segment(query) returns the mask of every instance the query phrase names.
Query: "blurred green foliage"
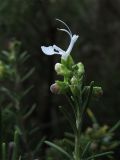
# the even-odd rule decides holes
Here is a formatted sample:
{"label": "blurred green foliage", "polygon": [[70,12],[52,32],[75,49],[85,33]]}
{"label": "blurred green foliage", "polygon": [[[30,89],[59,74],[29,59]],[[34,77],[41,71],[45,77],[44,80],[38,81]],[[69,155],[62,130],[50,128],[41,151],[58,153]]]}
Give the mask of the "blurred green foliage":
{"label": "blurred green foliage", "polygon": [[[9,41],[9,45],[8,50],[4,50],[0,55],[1,65],[1,67],[5,69],[1,71],[0,80],[1,81],[0,88],[0,92],[2,96],[0,100],[1,123],[0,127],[1,131],[1,135],[0,137],[2,142],[10,142],[14,134],[14,130],[18,130],[21,144],[19,148],[19,152],[23,160],[24,159],[34,159],[39,150],[39,155],[40,153],[40,147],[42,143],[43,140],[39,139],[39,142],[36,135],[35,137],[33,136],[39,133],[40,133],[39,126],[32,116],[31,116],[35,110],[36,108],[36,104],[34,103],[30,105],[26,105],[24,102],[25,97],[30,93],[34,86],[32,85],[27,86],[23,87],[26,80],[31,77],[35,69],[34,67],[26,68],[23,72],[24,64],[29,60],[30,56],[26,51],[22,52],[21,49],[21,43],[15,40],[10,42]],[[16,154],[16,150],[15,153],[13,151],[13,159],[11,160],[15,160],[17,159]],[[4,151],[4,146],[3,149]],[[6,151],[5,154],[6,156]]]}
{"label": "blurred green foliage", "polygon": [[[21,160],[21,156],[19,156],[19,147],[20,149],[19,142],[19,132],[16,130],[14,133],[14,140],[10,142],[9,143],[7,147],[7,143],[3,142],[0,144],[1,146],[0,158],[3,160],[17,160],[17,159]],[[8,148],[8,152],[7,150]]]}
{"label": "blurred green foliage", "polygon": [[[120,141],[116,140],[115,139],[115,132],[120,126],[120,121],[117,122],[114,126],[110,128],[109,126],[105,125],[103,125],[103,126],[99,124],[95,116],[92,111],[88,108],[87,110],[88,116],[92,122],[92,126],[87,126],[87,127],[82,133],[80,138],[81,146],[81,150],[85,148],[87,143],[88,146],[89,144],[89,148],[86,156],[90,156],[89,155],[102,153],[104,152],[113,150],[113,151],[119,146],[120,142]],[[54,143],[64,149],[67,153],[71,153],[73,152],[74,144],[74,138],[75,138],[74,134],[69,133],[67,132],[64,133],[64,138],[59,140],[57,139],[54,140]],[[55,160],[67,159],[65,156],[53,148],[51,147],[46,150],[46,159],[48,160],[57,159]],[[111,155],[108,155],[105,159],[115,160],[115,157]],[[97,159],[100,160],[98,159],[102,160],[98,157]]]}

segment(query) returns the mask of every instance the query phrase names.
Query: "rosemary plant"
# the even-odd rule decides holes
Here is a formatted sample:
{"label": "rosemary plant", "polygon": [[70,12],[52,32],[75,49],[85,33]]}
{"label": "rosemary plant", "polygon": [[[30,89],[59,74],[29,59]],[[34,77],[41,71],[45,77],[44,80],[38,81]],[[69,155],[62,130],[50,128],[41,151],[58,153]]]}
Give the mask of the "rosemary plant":
{"label": "rosemary plant", "polygon": [[[25,66],[28,61],[30,57],[30,56],[26,51],[22,52],[21,51],[21,42],[14,40],[15,41],[10,41],[10,42],[8,46],[8,50],[4,50],[0,55],[0,78],[1,82],[0,87],[0,92],[2,96],[0,98],[0,145],[1,143],[0,150],[0,156],[3,155],[3,160],[5,160],[5,155],[4,157],[6,143],[12,138],[14,134],[14,130],[17,130],[18,133],[19,131],[20,141],[19,152],[23,154],[21,154],[21,159],[26,159],[33,160],[35,156],[36,157],[37,157],[43,140],[39,142],[34,138],[33,134],[36,134],[36,131],[39,131],[39,128],[35,121],[34,126],[31,125],[31,116],[35,109],[36,109],[36,105],[34,102],[31,107],[31,105],[26,105],[24,102],[25,97],[28,95],[33,88],[33,84],[28,87],[27,88],[24,84],[31,76],[35,70],[34,66],[29,68],[25,67]],[[16,153],[18,148],[14,147],[13,157],[9,158],[9,160],[18,160],[18,156],[16,159]],[[33,143],[35,143],[35,147],[33,147]],[[15,142],[17,140],[15,135]],[[29,122],[29,126],[27,125],[28,123],[26,122]],[[33,137],[32,139],[30,138]]]}
{"label": "rosemary plant", "polygon": [[62,94],[66,96],[70,104],[71,108],[68,109],[64,107],[60,106],[59,108],[63,113],[69,122],[73,131],[74,137],[74,148],[72,153],[69,153],[65,150],[59,146],[55,144],[48,141],[45,141],[45,143],[57,149],[69,159],[72,160],[94,160],[98,157],[104,156],[113,153],[111,152],[106,152],[98,154],[88,154],[89,149],[92,142],[89,142],[83,147],[81,143],[81,136],[82,126],[84,118],[84,116],[89,105],[90,101],[93,96],[95,96],[99,97],[102,93],[102,88],[98,86],[95,86],[94,82],[92,81],[87,87],[85,84],[85,78],[84,80],[85,75],[85,71],[84,66],[81,62],[75,63],[73,59],[70,54],[74,45],[77,40],[79,36],[74,34],[74,36],[72,33],[70,29],[65,22],[62,21],[58,19],[56,20],[60,22],[67,28],[65,29],[58,29],[61,31],[65,32],[69,35],[70,39],[70,43],[66,51],[62,50],[62,49],[55,45],[46,47],[44,46],[41,47],[42,51],[47,55],[52,55],[57,54],[61,55],[61,62],[55,64],[55,70],[57,74],[63,77],[63,80],[56,80],[56,81],[50,88],[51,91],[56,94]]}

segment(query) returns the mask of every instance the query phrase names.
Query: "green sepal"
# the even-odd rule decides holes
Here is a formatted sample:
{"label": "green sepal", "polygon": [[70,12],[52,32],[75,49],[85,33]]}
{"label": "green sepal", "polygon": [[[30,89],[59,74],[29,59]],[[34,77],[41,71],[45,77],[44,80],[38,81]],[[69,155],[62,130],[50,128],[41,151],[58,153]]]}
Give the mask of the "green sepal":
{"label": "green sepal", "polygon": [[79,90],[78,85],[70,85],[70,89],[73,95],[79,95]]}
{"label": "green sepal", "polygon": [[[94,88],[93,86],[92,96],[95,98],[99,98],[103,93],[103,91],[101,87],[95,86]],[[86,96],[89,91],[90,89],[90,86],[85,86],[84,89],[84,93]]]}
{"label": "green sepal", "polygon": [[72,66],[72,68],[74,75],[78,77],[78,79],[82,77],[85,73],[84,65],[80,62]]}
{"label": "green sepal", "polygon": [[69,86],[68,82],[58,81],[56,81],[56,83],[58,86],[60,90],[60,93],[63,94],[67,93],[69,90]]}
{"label": "green sepal", "polygon": [[73,58],[69,55],[66,60],[65,60],[61,58],[61,64],[65,65],[68,69],[71,69],[74,64]]}

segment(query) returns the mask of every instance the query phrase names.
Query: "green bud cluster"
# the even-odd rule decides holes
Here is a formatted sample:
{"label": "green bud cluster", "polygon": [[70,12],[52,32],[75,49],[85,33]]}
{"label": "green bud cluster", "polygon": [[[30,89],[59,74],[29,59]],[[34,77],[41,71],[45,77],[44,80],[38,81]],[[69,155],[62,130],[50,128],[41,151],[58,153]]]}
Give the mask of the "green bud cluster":
{"label": "green bud cluster", "polygon": [[[63,94],[68,92],[70,91],[75,94],[76,94],[77,90],[77,87],[80,83],[80,81],[84,73],[84,67],[82,63],[74,64],[74,62],[71,56],[70,56],[65,60],[61,59],[61,63],[56,63],[55,66],[55,70],[57,74],[58,75],[59,75],[63,76],[63,80],[61,81],[56,81],[56,83],[54,85],[54,90],[55,92],[53,93],[61,93]],[[55,88],[59,88],[59,91],[57,90],[57,92],[56,92]],[[53,85],[51,87],[52,89],[52,93],[53,91]]]}
{"label": "green bud cluster", "polygon": [[[70,56],[65,60],[61,59],[61,63],[56,63],[55,66],[55,70],[57,74],[63,77],[63,80],[58,80],[54,83],[56,84],[51,85],[50,89],[51,91],[52,92],[56,94],[63,94],[70,93],[70,92],[74,95],[78,95],[81,89],[83,91],[84,95],[87,95],[90,90],[90,86],[83,86],[84,76],[85,72],[84,65],[80,62],[75,64],[71,56]],[[92,96],[95,97],[99,97],[101,96],[103,92],[101,87],[93,86]]]}

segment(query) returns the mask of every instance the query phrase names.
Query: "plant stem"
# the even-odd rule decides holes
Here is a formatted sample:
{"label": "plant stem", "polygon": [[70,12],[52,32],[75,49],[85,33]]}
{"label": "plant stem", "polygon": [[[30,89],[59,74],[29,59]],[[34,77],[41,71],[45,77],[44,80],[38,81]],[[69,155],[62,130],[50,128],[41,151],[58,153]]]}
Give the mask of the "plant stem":
{"label": "plant stem", "polygon": [[76,134],[75,137],[75,160],[80,160],[80,150],[79,152],[80,147],[80,143],[78,142],[80,142],[80,138],[79,134]]}

